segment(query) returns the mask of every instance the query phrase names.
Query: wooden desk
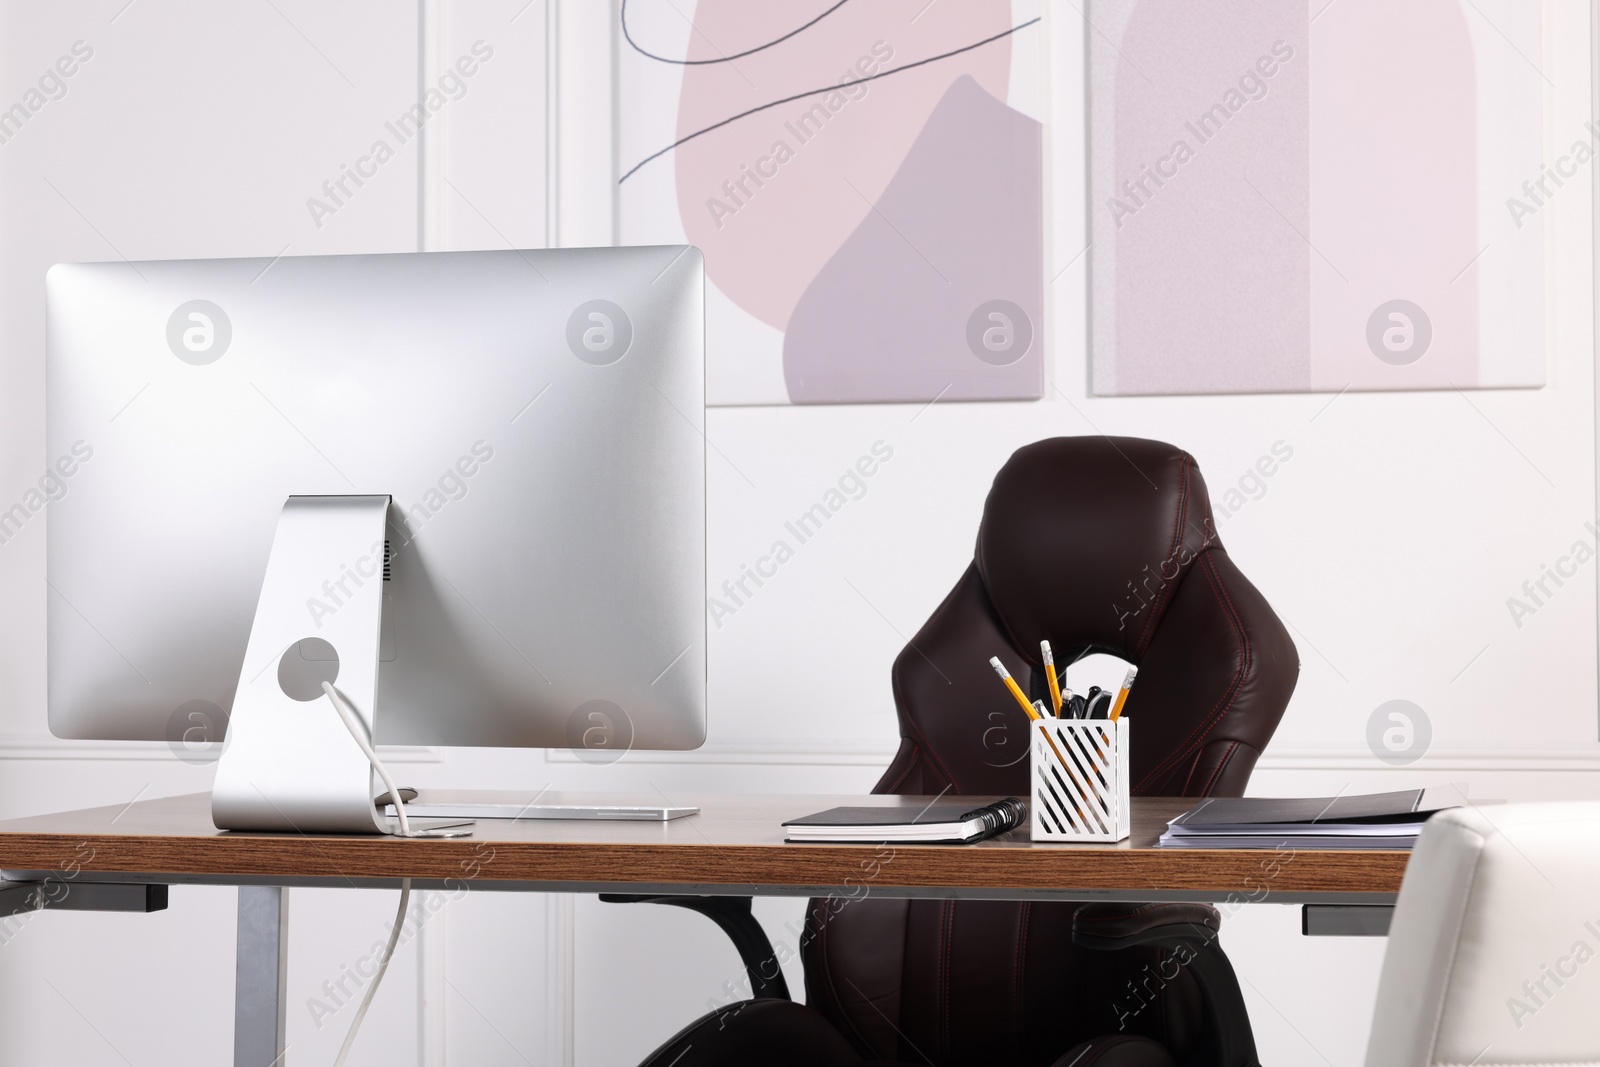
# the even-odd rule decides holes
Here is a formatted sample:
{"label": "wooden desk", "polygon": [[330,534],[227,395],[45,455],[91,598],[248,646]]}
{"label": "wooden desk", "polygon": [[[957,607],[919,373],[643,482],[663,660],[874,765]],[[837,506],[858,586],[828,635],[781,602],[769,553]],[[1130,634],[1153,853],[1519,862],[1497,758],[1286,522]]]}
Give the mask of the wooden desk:
{"label": "wooden desk", "polygon": [[[1183,799],[1134,798],[1132,837],[1116,845],[1035,844],[1023,830],[975,845],[785,845],[781,821],[842,804],[923,807],[927,798],[802,795],[675,795],[670,803],[699,806],[702,814],[666,823],[526,820],[479,822],[472,838],[410,839],[230,833],[213,828],[206,793],[0,822],[0,866],[13,881],[39,879],[78,858],[81,880],[178,884],[393,887],[405,876],[424,889],[465,883],[471,889],[574,892],[610,891],[809,896],[862,887],[873,895],[931,898],[1181,900],[1215,902],[1233,898],[1286,903],[1389,904],[1397,892],[1410,853],[1361,851],[1163,850],[1154,845],[1166,822],[1194,803]],[[607,795],[608,802],[642,799]]]}
{"label": "wooden desk", "polygon": [[693,795],[589,798],[699,806],[701,814],[667,823],[523,820],[479,822],[472,838],[413,839],[230,833],[212,826],[207,793],[0,822],[0,864],[14,896],[25,886],[50,880],[49,907],[114,908],[119,885],[126,910],[147,910],[150,885],[195,884],[240,886],[235,1027],[235,1067],[263,1067],[276,1062],[284,1047],[285,892],[291,886],[397,887],[405,877],[418,889],[814,896],[1302,903],[1316,905],[1392,905],[1410,853],[1365,851],[1161,850],[1154,843],[1168,820],[1193,805],[1189,799],[1134,798],[1132,837],[1115,845],[1033,844],[1024,829],[972,846],[784,844],[781,822],[840,804],[923,807],[928,798],[803,795]]}

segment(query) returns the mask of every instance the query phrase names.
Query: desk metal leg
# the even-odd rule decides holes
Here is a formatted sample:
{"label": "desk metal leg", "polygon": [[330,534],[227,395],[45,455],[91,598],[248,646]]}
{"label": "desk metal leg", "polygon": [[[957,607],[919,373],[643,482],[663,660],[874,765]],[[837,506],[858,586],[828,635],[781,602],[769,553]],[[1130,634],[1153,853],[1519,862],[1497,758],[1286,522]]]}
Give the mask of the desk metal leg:
{"label": "desk metal leg", "polygon": [[284,887],[239,887],[238,908],[234,1046],[234,1067],[278,1067],[285,1052],[288,892]]}

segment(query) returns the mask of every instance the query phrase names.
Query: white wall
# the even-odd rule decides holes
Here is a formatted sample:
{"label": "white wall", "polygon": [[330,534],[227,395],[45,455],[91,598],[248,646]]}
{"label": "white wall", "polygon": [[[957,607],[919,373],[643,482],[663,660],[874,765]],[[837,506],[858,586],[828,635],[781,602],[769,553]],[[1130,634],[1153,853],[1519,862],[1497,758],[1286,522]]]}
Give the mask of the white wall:
{"label": "white wall", "polygon": [[[545,5],[506,2],[424,7],[371,0],[328,5],[292,0],[236,5],[110,0],[72,5],[0,4],[0,98],[7,108],[80,39],[93,54],[0,151],[0,497],[15,502],[43,470],[43,275],[49,264],[71,260],[398,251],[429,247],[541,246],[546,242]],[[168,912],[148,917],[42,914],[0,949],[0,1063],[231,1063],[234,890],[177,887]],[[558,1062],[567,1017],[557,998],[553,1028],[545,1025],[547,900],[505,895],[453,904],[400,953],[351,1063],[420,1062],[512,1062]],[[0,813],[10,816],[209,789],[210,770],[180,763],[161,745],[66,745],[49,739],[44,716],[44,524],[36,518],[0,548]],[[350,1009],[317,1027],[305,1003],[388,929],[395,893],[295,891],[291,907],[290,1064],[329,1063],[337,1051]],[[439,73],[480,38],[496,50],[422,139],[405,146],[332,215],[315,222],[306,201],[360,156]],[[450,960],[492,945],[491,961]]]}
{"label": "white wall", "polygon": [[[604,788],[862,791],[878,776],[896,737],[887,666],[966,564],[988,479],[1016,446],[1044,436],[1101,432],[1163,437],[1194,452],[1217,498],[1279,440],[1295,454],[1221,530],[1234,557],[1292,626],[1304,661],[1300,688],[1253,784],[1258,793],[1313,793],[1456,781],[1480,797],[1594,796],[1597,782],[1595,563],[1517,628],[1504,602],[1583,534],[1596,509],[1590,200],[1568,190],[1541,215],[1550,240],[1549,386],[1524,392],[1100,399],[1086,395],[1081,22],[1073,4],[1048,6],[1052,305],[1048,398],[1037,403],[709,411],[712,586],[732,576],[878,439],[896,450],[869,488],[712,637],[712,738],[703,753],[635,756],[606,769],[539,752],[409,752],[404,775],[415,782]],[[220,5],[162,0],[46,5],[0,2],[0,107],[11,103],[76,39],[96,55],[0,152],[0,501],[16,500],[43,468],[42,278],[55,260],[467,248],[604,240],[610,232],[609,41],[593,0],[460,2]],[[668,909],[601,905],[591,898],[481,895],[447,906],[401,954],[352,1063],[631,1063],[720,995],[738,960],[702,918]],[[42,915],[0,950],[0,1063],[227,1062],[231,1031],[232,891],[177,888],[170,912],[151,917]],[[0,816],[206,789],[209,774],[142,745],[63,745],[44,729],[43,523],[0,547]],[[1223,938],[1243,975],[1265,1062],[1359,1064],[1383,942],[1300,939],[1295,909],[1255,905],[1233,915]],[[317,1030],[304,1003],[386,926],[395,894],[333,889],[292,895],[291,1064],[332,1062],[346,1015]],[[318,229],[304,202],[356,156],[430,75],[480,37],[497,52],[419,154],[410,149]],[[1567,144],[1589,113],[1588,23],[1580,5],[1553,6],[1541,64],[1551,81],[1548,142]],[[1367,716],[1394,697],[1416,701],[1433,722],[1433,750],[1415,767],[1389,768],[1366,748]],[[758,904],[776,940],[800,913],[799,901]],[[546,27],[561,36],[550,66]]]}

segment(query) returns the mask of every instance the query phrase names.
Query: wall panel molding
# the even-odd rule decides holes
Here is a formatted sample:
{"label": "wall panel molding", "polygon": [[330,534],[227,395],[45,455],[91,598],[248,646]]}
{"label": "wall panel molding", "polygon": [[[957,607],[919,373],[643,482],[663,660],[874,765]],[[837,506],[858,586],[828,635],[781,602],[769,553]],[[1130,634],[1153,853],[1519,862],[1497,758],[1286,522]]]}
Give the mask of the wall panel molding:
{"label": "wall panel molding", "polygon": [[[1403,768],[1384,765],[1365,748],[1308,747],[1270,747],[1257,763],[1257,771],[1333,770],[1359,772],[1392,772],[1469,771],[1498,772],[1554,771],[1600,772],[1600,746],[1588,752],[1565,749],[1437,749],[1415,763]],[[751,741],[733,741],[709,744],[698,750],[674,752],[636,751],[626,754],[625,762],[639,764],[775,766],[888,766],[898,743],[840,743],[788,744]],[[579,763],[579,757],[569,750],[547,749],[546,760],[551,763]]]}
{"label": "wall panel molding", "polygon": [[[165,742],[127,741],[108,741],[64,739],[46,735],[0,735],[0,760],[46,760],[91,762],[114,761],[169,763],[175,761],[175,755]],[[409,764],[443,762],[442,750],[417,746],[377,746],[386,763]]]}
{"label": "wall panel molding", "polygon": [[542,900],[546,915],[546,1003],[545,1007],[546,1033],[545,1063],[551,1067],[573,1067],[575,1060],[576,981],[575,966],[576,922],[574,897],[570,894],[544,894]]}
{"label": "wall panel molding", "polygon": [[[1398,768],[1381,765],[1365,748],[1313,747],[1270,747],[1257,763],[1257,771],[1431,772],[1436,771],[1526,772],[1600,772],[1600,748],[1591,751],[1551,748],[1437,749],[1408,767]],[[642,765],[884,767],[893,758],[898,742],[792,743],[734,740],[687,751],[633,751],[625,757],[627,763]],[[164,742],[96,741],[13,735],[0,737],[0,761],[25,760],[167,762],[175,758]],[[434,764],[448,761],[450,749],[419,746],[379,746],[386,762],[401,764]],[[545,758],[551,764],[577,764],[583,761],[572,750],[548,749]]]}
{"label": "wall panel molding", "polygon": [[550,147],[554,228],[550,240],[551,247],[614,245],[617,233],[616,184],[616,78],[615,5],[591,0],[548,0],[553,10],[550,58],[553,72]]}

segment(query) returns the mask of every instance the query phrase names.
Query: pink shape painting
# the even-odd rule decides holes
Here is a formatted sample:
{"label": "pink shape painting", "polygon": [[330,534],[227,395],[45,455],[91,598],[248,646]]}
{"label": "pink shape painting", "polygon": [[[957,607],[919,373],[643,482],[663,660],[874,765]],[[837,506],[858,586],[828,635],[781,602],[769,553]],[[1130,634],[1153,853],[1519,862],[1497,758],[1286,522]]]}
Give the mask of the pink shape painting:
{"label": "pink shape painting", "polygon": [[[1036,118],[1040,36],[1036,1],[974,0],[929,6],[925,0],[751,4],[742,0],[698,0],[689,26],[660,0],[628,0],[619,64],[620,236],[625,243],[688,241],[704,252],[708,282],[708,393],[712,403],[823,403],[1038,398],[1042,393],[1043,230],[1041,129]],[[1017,75],[1018,50],[1030,50]]]}
{"label": "pink shape painting", "polygon": [[965,75],[949,88],[873,209],[811,282],[789,323],[784,342],[784,368],[790,398],[798,403],[1036,398],[1042,394],[1040,248],[1043,236],[1037,217],[1022,211],[975,211],[971,205],[1034,204],[1041,198],[1040,125],[1010,109]]}
{"label": "pink shape painting", "polygon": [[[1240,5],[1179,5],[1151,0],[1094,0],[1090,16],[1104,35],[1090,44],[1092,385],[1098,395],[1538,386],[1544,382],[1542,287],[1542,236],[1501,206],[1524,172],[1538,174],[1541,124],[1537,72],[1501,60],[1513,51],[1454,0],[1343,0],[1312,15],[1303,0],[1264,0]],[[1538,4],[1497,7],[1512,34],[1539,36]]]}

